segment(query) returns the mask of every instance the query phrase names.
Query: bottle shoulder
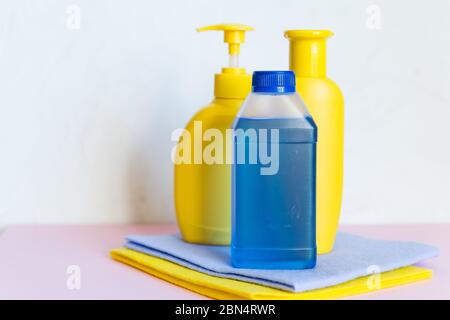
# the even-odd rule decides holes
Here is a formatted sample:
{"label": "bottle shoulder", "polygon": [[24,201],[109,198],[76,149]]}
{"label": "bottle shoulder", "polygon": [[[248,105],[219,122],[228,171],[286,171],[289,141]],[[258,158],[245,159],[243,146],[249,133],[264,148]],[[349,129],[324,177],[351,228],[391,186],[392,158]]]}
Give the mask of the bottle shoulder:
{"label": "bottle shoulder", "polygon": [[[297,90],[302,97],[308,94],[313,94],[317,96],[333,97],[334,99],[343,100],[344,98],[341,90],[337,83],[333,80],[327,77],[320,78],[306,77],[299,77],[296,79],[297,83]],[[321,93],[318,95],[316,94]]]}
{"label": "bottle shoulder", "polygon": [[310,114],[301,98],[297,93],[287,94],[271,94],[251,93],[245,101],[239,113],[239,117],[243,118],[264,119],[282,119],[295,118],[295,119],[308,117]]}
{"label": "bottle shoulder", "polygon": [[297,90],[309,110],[315,119],[319,121],[324,119],[324,114],[326,118],[335,117],[342,118],[344,111],[344,97],[338,85],[332,80],[328,78],[297,78]]}
{"label": "bottle shoulder", "polygon": [[231,99],[213,99],[209,104],[199,109],[192,117],[188,123],[188,126],[195,121],[204,121],[206,126],[215,125],[220,127],[224,126],[229,125],[238,112],[243,100]]}

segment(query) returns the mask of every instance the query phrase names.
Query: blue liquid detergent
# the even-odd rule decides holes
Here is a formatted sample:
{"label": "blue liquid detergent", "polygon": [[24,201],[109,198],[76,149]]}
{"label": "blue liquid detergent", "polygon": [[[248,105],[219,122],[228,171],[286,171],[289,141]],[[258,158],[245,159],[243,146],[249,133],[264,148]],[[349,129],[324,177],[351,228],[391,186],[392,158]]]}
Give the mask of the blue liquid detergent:
{"label": "blue liquid detergent", "polygon": [[[307,116],[299,118],[236,118],[233,127],[235,133],[237,129],[266,129],[269,140],[266,150],[271,151],[270,129],[279,129],[279,162],[278,173],[271,175],[261,175],[261,167],[268,167],[259,161],[255,164],[249,163],[249,153],[251,144],[250,139],[239,140],[234,136],[234,163],[232,167],[232,227],[231,262],[234,267],[261,269],[300,269],[313,268],[316,263],[316,227],[315,223],[316,155],[317,129],[311,117]],[[237,164],[237,152],[244,140],[246,163]]]}

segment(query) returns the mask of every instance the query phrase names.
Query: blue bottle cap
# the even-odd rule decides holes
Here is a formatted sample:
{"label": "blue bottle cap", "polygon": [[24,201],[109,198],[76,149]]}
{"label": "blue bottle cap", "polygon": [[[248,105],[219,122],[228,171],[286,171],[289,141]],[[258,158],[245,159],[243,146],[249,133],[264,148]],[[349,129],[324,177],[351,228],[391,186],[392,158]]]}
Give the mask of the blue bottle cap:
{"label": "blue bottle cap", "polygon": [[296,84],[294,72],[290,71],[256,71],[253,73],[252,84],[252,91],[255,92],[277,94],[294,93]]}

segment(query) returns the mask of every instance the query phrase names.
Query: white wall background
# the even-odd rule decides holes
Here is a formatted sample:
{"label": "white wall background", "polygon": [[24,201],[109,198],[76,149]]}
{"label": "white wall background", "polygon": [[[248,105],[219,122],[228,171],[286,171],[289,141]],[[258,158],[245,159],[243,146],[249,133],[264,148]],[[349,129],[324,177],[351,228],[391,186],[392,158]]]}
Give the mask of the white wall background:
{"label": "white wall background", "polygon": [[[213,76],[227,60],[221,34],[195,32],[195,27],[220,22],[239,22],[254,26],[256,31],[248,34],[242,53],[241,62],[248,70],[288,68],[288,43],[283,37],[283,31],[290,28],[331,28],[337,35],[329,41],[329,75],[342,87],[346,100],[345,189],[342,223],[450,222],[450,39],[450,1],[373,0],[249,1],[236,0],[218,1],[150,1],[74,0],[70,1],[0,0],[0,226],[12,223],[74,223],[169,222],[175,220],[172,197],[171,131],[185,124],[198,108],[208,103],[212,96]],[[373,20],[373,8],[380,10],[380,24]],[[76,8],[80,9],[80,29],[76,28]]]}

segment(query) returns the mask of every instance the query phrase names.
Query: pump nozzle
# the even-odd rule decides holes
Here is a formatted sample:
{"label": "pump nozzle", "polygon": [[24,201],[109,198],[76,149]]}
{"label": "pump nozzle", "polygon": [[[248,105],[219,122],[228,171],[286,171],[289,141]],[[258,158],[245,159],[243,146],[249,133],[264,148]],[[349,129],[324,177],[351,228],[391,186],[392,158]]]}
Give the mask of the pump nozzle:
{"label": "pump nozzle", "polygon": [[253,28],[245,25],[239,24],[216,24],[218,25],[213,25],[197,28],[197,32],[210,31],[224,31],[224,42],[228,44],[229,57],[230,55],[229,66],[231,68],[239,68],[238,57],[241,43],[244,43],[245,39],[245,32],[248,31],[254,30]]}

